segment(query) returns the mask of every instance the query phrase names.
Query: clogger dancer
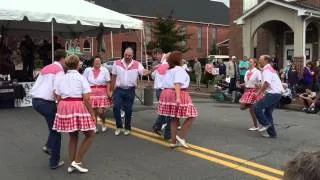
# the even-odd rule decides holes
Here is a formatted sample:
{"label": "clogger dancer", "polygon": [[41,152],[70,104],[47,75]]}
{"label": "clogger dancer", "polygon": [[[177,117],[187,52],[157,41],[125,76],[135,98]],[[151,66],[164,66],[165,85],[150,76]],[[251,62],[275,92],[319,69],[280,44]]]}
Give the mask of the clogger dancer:
{"label": "clogger dancer", "polygon": [[259,95],[259,96],[256,95],[257,91],[262,79],[262,76],[261,71],[256,68],[258,64],[258,63],[257,59],[253,58],[252,57],[249,61],[249,65],[250,69],[245,73],[244,80],[245,83],[239,85],[245,87],[245,92],[241,98],[239,102],[240,102],[240,109],[243,110],[248,109],[248,107],[252,118],[254,126],[248,129],[250,131],[255,131],[259,130],[259,126],[256,117],[254,113],[253,107],[252,105],[256,103],[258,101],[263,97],[263,95]]}
{"label": "clogger dancer", "polygon": [[55,117],[57,110],[55,93],[56,89],[58,83],[60,78],[64,76],[64,71],[63,67],[65,63],[66,51],[57,49],[55,52],[54,59],[55,57],[55,62],[51,64],[46,66],[41,70],[39,75],[31,91],[32,99],[32,105],[35,110],[45,118],[48,126],[49,132],[48,138],[45,146],[43,146],[43,151],[51,156],[50,159],[50,166],[53,170],[63,165],[65,163],[60,159],[61,139],[61,134],[58,132],[52,129],[54,123]]}
{"label": "clogger dancer", "polygon": [[[95,133],[96,125],[95,120],[95,116],[93,110],[91,106],[90,95],[91,90],[88,82],[78,71],[80,67],[80,63],[79,57],[75,55],[71,55],[66,58],[66,65],[68,69],[67,73],[62,77],[60,82],[57,87],[56,92],[58,96],[57,98],[59,102],[56,117],[54,124],[53,129],[59,132],[69,133],[69,153],[70,165],[68,169],[69,174],[75,170],[77,170],[82,173],[88,172],[88,169],[84,168],[81,162],[84,156],[90,147],[92,143]],[[80,146],[78,153],[77,148],[78,141],[79,131],[84,133],[85,137]]]}
{"label": "clogger dancer", "polygon": [[[116,124],[117,128],[114,135],[118,136],[122,132],[126,135],[130,135],[131,127],[132,107],[134,102],[135,96],[135,91],[137,84],[137,80],[139,75],[145,75],[149,73],[147,70],[145,70],[141,63],[133,59],[133,52],[132,48],[127,48],[124,53],[124,59],[118,60],[113,64],[112,73],[111,89],[114,89],[113,96],[113,104],[114,102],[113,110],[114,116],[116,120]],[[121,108],[123,108],[125,112],[125,130],[123,131],[123,128],[121,116]]]}
{"label": "clogger dancer", "polygon": [[[91,97],[90,95],[93,110],[94,110],[96,120],[98,116],[102,121],[102,129],[101,127],[102,132],[104,132],[108,129],[105,123],[105,115],[106,109],[110,107],[112,104],[110,90],[110,74],[108,70],[104,67],[101,66],[101,58],[100,56],[96,56],[93,61],[93,67],[87,68],[84,73],[83,75],[85,76],[89,83],[91,88]],[[98,128],[96,128],[96,132],[98,132]]]}
{"label": "clogger dancer", "polygon": [[[197,110],[193,104],[190,96],[187,89],[190,83],[190,78],[185,69],[181,67],[182,63],[182,52],[175,51],[170,54],[167,60],[169,65],[169,69],[164,78],[163,85],[164,90],[161,92],[158,108],[158,112],[160,115],[174,117],[171,121],[171,134],[172,144],[170,144],[170,147],[174,148],[181,145],[188,149],[188,146],[185,140],[186,135],[193,122],[194,118],[198,116]],[[183,124],[179,135],[177,135],[177,131],[178,123],[180,118],[186,118]]]}

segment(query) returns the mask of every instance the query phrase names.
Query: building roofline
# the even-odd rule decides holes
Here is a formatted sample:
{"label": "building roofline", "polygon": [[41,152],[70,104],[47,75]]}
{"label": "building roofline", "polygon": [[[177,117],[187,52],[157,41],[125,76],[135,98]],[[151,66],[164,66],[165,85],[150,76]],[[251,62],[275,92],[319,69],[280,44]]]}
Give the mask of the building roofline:
{"label": "building roofline", "polygon": [[[222,24],[211,23],[203,22],[196,21],[184,20],[178,20],[176,21],[187,23],[201,24],[206,25],[212,25],[217,26],[230,27],[230,25]],[[125,15],[138,18],[144,18],[153,19],[157,19],[157,17],[147,16],[141,15],[129,14],[125,14]]]}
{"label": "building roofline", "polygon": [[258,4],[249,10],[244,14],[233,22],[239,25],[245,24],[244,23],[244,19],[245,19],[252,14],[261,8],[265,5],[269,3],[270,3],[284,7],[295,10],[297,11],[297,15],[300,16],[302,16],[307,15],[311,13],[315,14],[319,14],[320,16],[320,11],[317,11],[305,8],[300,7],[283,2],[275,0],[266,0]]}

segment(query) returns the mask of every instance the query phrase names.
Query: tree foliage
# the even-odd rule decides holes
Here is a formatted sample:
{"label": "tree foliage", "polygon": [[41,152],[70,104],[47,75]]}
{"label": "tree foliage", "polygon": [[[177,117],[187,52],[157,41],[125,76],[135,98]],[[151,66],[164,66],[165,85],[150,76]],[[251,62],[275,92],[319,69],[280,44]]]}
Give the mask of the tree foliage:
{"label": "tree foliage", "polygon": [[186,29],[185,27],[181,26],[177,26],[176,21],[172,16],[167,16],[169,17],[165,18],[158,17],[151,29],[151,32],[153,36],[153,41],[152,41],[147,44],[147,49],[152,49],[157,47],[160,48],[165,52],[170,52],[176,50],[184,52],[188,51],[189,49],[186,42],[190,38],[190,34],[187,34]]}

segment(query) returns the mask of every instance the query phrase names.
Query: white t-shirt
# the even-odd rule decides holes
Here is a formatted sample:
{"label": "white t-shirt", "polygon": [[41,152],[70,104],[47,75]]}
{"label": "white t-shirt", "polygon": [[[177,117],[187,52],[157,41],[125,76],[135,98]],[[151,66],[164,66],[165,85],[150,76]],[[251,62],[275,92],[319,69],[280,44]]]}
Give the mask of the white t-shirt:
{"label": "white t-shirt", "polygon": [[267,64],[263,69],[262,75],[263,83],[266,82],[270,85],[269,86],[266,90],[267,93],[276,94],[281,94],[284,90],[283,86],[280,79],[278,75],[273,69],[270,64]]}
{"label": "white t-shirt", "polygon": [[153,80],[154,78],[154,89],[161,89],[163,88],[163,84],[164,78],[169,66],[168,67],[168,63],[166,61],[162,61],[162,64],[158,65],[158,67],[154,70],[152,74],[151,73]]}
{"label": "white t-shirt", "polygon": [[143,75],[144,68],[141,63],[135,60],[131,60],[133,61],[127,66],[123,59],[121,60],[117,60],[113,65],[112,70],[112,74],[117,76],[116,79],[116,87],[133,87],[137,86],[137,83],[138,75]]}
{"label": "white t-shirt", "polygon": [[261,83],[262,79],[262,76],[261,71],[255,68],[251,70],[249,70],[247,71],[244,78],[245,83],[245,87],[248,88],[256,88],[256,85],[260,83]]}
{"label": "white t-shirt", "polygon": [[85,78],[85,77],[80,74],[77,70],[68,70],[68,72],[61,78],[56,90],[57,95],[59,95],[63,98],[71,97],[80,98],[81,98],[83,94],[90,93],[91,91],[90,86],[88,82]]}
{"label": "white t-shirt", "polygon": [[175,87],[174,83],[179,83],[181,84],[181,88],[188,88],[190,83],[190,78],[188,74],[183,67],[179,66],[175,66],[174,68],[168,70],[164,78],[163,84],[163,88],[170,88],[170,89]]}
{"label": "white t-shirt", "polygon": [[42,69],[41,70],[39,75],[31,91],[31,94],[33,98],[38,98],[46,100],[53,101],[55,100],[54,94],[55,88],[56,90],[57,85],[60,81],[59,79],[64,75],[64,71],[62,66],[59,62],[55,62],[51,64],[46,66]]}
{"label": "white t-shirt", "polygon": [[110,83],[110,74],[107,68],[101,66],[99,75],[95,78],[94,79],[94,74],[93,69],[95,68],[90,67],[85,69],[83,75],[88,81],[90,85],[90,86],[99,85],[106,85],[109,81]]}

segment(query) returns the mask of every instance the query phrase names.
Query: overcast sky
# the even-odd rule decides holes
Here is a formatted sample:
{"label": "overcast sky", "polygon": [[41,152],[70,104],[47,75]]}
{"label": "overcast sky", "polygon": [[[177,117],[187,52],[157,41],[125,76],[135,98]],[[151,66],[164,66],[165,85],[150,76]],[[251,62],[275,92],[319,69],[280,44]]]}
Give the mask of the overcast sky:
{"label": "overcast sky", "polygon": [[229,0],[210,0],[213,1],[217,1],[225,3],[229,8]]}

